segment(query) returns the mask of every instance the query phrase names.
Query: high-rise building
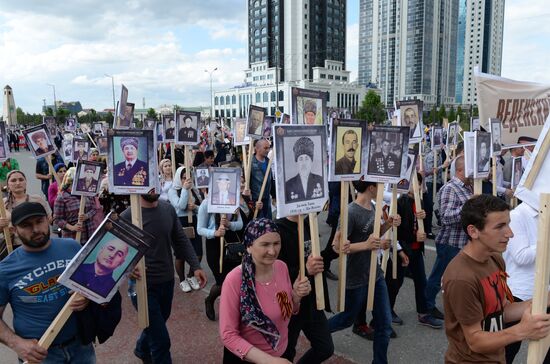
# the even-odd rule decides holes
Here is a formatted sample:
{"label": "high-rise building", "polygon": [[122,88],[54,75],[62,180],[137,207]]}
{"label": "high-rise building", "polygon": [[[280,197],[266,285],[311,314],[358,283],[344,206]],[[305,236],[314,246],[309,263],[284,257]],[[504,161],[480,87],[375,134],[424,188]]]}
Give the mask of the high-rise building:
{"label": "high-rise building", "polygon": [[397,100],[406,99],[420,99],[424,101],[425,109],[437,104],[448,104],[454,102],[455,88],[456,35],[457,29],[458,0],[361,0],[360,5],[358,82],[364,85],[376,84],[382,91],[383,102],[390,106]]}
{"label": "high-rise building", "polygon": [[[457,64],[457,82],[461,82],[456,89],[457,104],[472,105],[477,103],[477,98],[475,82],[473,76],[475,66],[479,66],[481,72],[497,75],[501,75],[503,35],[504,12],[505,0],[460,0],[459,35],[457,42],[458,59]],[[462,73],[461,79],[458,74]]]}
{"label": "high-rise building", "polygon": [[261,62],[267,62],[267,69],[280,67],[280,81],[297,81],[313,79],[313,67],[324,67],[325,60],[338,61],[345,65],[346,24],[346,0],[321,1],[301,0],[249,0],[248,4],[249,26],[249,69]]}

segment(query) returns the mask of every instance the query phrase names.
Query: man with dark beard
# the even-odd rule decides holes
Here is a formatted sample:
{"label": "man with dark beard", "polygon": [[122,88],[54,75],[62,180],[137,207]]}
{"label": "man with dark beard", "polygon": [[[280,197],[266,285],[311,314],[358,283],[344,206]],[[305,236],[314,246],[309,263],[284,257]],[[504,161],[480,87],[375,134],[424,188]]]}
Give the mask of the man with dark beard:
{"label": "man with dark beard", "polygon": [[[137,341],[134,354],[144,362],[163,363],[168,364],[172,362],[170,352],[170,339],[166,324],[171,312],[174,286],[174,265],[172,255],[173,248],[176,259],[176,269],[180,277],[184,277],[183,268],[185,259],[190,266],[200,284],[200,288],[204,288],[207,281],[206,273],[200,268],[200,264],[192,245],[185,234],[174,209],[170,203],[159,199],[159,195],[152,190],[149,194],[141,195],[141,205],[143,230],[154,236],[153,244],[147,251],[145,255],[149,325],[141,334]],[[125,219],[131,221],[131,209],[129,208],[120,215]],[[135,278],[140,279],[140,272],[134,271]],[[133,296],[132,301],[137,308],[137,297]]]}
{"label": "man with dark beard", "polygon": [[[50,238],[49,225],[46,211],[41,204],[33,202],[25,202],[12,209],[11,221],[23,245],[14,251],[0,263],[0,317],[9,303],[14,313],[13,330],[8,327],[4,321],[0,319],[0,342],[13,349],[21,360],[33,363],[46,360],[52,363],[95,363],[95,354],[92,342],[84,346],[77,337],[77,320],[75,315],[71,315],[48,350],[40,347],[37,342],[69,299],[69,289],[57,283],[57,278],[82,246],[72,239]],[[70,308],[74,311],[80,311],[86,308],[89,300],[80,296],[72,301]]]}

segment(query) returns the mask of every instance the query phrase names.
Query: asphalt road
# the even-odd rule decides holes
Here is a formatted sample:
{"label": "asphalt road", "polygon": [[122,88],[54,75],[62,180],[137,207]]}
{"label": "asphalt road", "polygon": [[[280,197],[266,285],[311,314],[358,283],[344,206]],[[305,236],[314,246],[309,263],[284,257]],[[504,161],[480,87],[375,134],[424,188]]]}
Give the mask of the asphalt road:
{"label": "asphalt road", "polygon": [[[436,330],[417,324],[414,295],[414,287],[411,279],[406,278],[397,300],[395,311],[405,321],[403,326],[394,326],[398,338],[391,340],[389,348],[389,362],[409,364],[416,363],[442,363],[447,345],[444,330]],[[368,341],[353,334],[350,328],[334,334],[333,338],[336,352],[355,363],[370,363],[372,359],[372,342]],[[40,194],[40,184],[34,177],[35,161],[27,151],[13,155],[19,162],[22,169],[28,178],[28,193]],[[4,345],[0,345],[0,363],[17,363],[16,357],[13,352]],[[323,249],[330,234],[330,229],[325,223],[325,215],[321,214],[319,221],[319,227],[321,238],[321,247]],[[426,251],[426,269],[428,276],[435,259],[435,249],[432,241],[428,241]],[[329,287],[331,302],[334,310],[336,304],[337,282],[329,281]],[[526,346],[525,342],[520,352],[516,358],[516,363],[526,363]],[[8,307],[6,311],[5,320],[11,322],[11,313]],[[338,272],[337,260],[332,263],[332,272]],[[206,269],[209,276],[209,281],[213,282],[213,278],[210,271]],[[442,309],[441,299],[438,295],[438,307]],[[136,336],[135,332],[121,334]],[[124,353],[125,357],[130,353]],[[206,287],[205,291],[210,288]]]}

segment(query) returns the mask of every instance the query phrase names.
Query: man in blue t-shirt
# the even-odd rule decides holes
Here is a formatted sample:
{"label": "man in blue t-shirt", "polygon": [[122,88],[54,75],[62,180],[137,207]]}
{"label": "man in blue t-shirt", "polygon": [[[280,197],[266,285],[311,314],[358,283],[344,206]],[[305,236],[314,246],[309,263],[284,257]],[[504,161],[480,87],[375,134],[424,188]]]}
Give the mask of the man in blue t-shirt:
{"label": "man in blue t-shirt", "polygon": [[[70,261],[80,249],[80,245],[73,239],[51,239],[46,211],[40,203],[24,202],[12,210],[11,221],[23,244],[0,263],[0,317],[2,317],[6,306],[9,302],[13,312],[13,332],[4,321],[0,319],[0,342],[12,348],[22,361],[50,363],[95,363],[95,354],[92,344],[82,345],[77,337],[77,327],[76,318],[72,314],[57,336],[48,350],[40,347],[37,342],[66,303],[69,297],[69,289],[57,283],[57,279]],[[70,308],[74,311],[81,311],[87,306],[88,300],[81,296],[72,301]]]}

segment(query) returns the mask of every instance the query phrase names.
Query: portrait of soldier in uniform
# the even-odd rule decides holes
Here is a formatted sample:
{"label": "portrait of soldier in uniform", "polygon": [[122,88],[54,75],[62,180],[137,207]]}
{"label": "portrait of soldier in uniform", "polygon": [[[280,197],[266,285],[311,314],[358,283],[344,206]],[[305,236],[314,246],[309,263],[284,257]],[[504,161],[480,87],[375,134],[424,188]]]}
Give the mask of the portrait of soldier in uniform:
{"label": "portrait of soldier in uniform", "polygon": [[73,161],[84,160],[88,160],[88,144],[86,141],[82,140],[74,140],[75,147],[72,149],[74,150]]}
{"label": "portrait of soldier in uniform", "polygon": [[168,140],[174,140],[175,138],[175,129],[176,125],[175,121],[172,116],[167,116],[169,117],[165,117],[165,139]]}
{"label": "portrait of soldier in uniform", "polygon": [[149,186],[148,163],[138,159],[139,140],[135,137],[120,137],[120,148],[122,149],[124,160],[114,166],[114,184],[117,186]]}
{"label": "portrait of soldier in uniform", "polygon": [[178,142],[196,142],[197,138],[197,134],[196,125],[192,125],[194,124],[192,117],[189,115],[182,114],[184,115],[179,115],[179,118],[183,118],[183,120],[180,120],[179,123],[180,128],[178,134]]}
{"label": "portrait of soldier in uniform", "polygon": [[372,173],[386,175],[399,175],[401,169],[400,162],[400,158],[396,154],[392,152],[394,146],[391,141],[383,138],[380,151],[374,153],[369,159],[369,172]]}
{"label": "portrait of soldier in uniform", "polygon": [[341,142],[341,145],[336,148],[343,150],[343,156],[336,161],[335,172],[336,175],[341,175],[359,173],[355,171],[357,163],[357,159],[355,157],[357,151],[360,147],[359,142],[359,137],[354,129],[349,129],[344,132]]}
{"label": "portrait of soldier in uniform", "polygon": [[286,203],[298,202],[318,198],[324,197],[323,188],[324,182],[322,176],[315,174],[311,172],[313,163],[315,146],[313,141],[308,137],[300,137],[294,144],[293,149],[296,173],[293,177],[285,181],[285,195]]}
{"label": "portrait of soldier in uniform", "polygon": [[209,172],[207,168],[197,168],[196,170],[197,176],[196,181],[197,188],[208,187],[209,181]]}
{"label": "portrait of soldier in uniform", "polygon": [[92,165],[84,164],[77,183],[76,190],[84,192],[96,192],[98,187],[99,179],[99,172],[96,178],[96,171],[97,167]]}

